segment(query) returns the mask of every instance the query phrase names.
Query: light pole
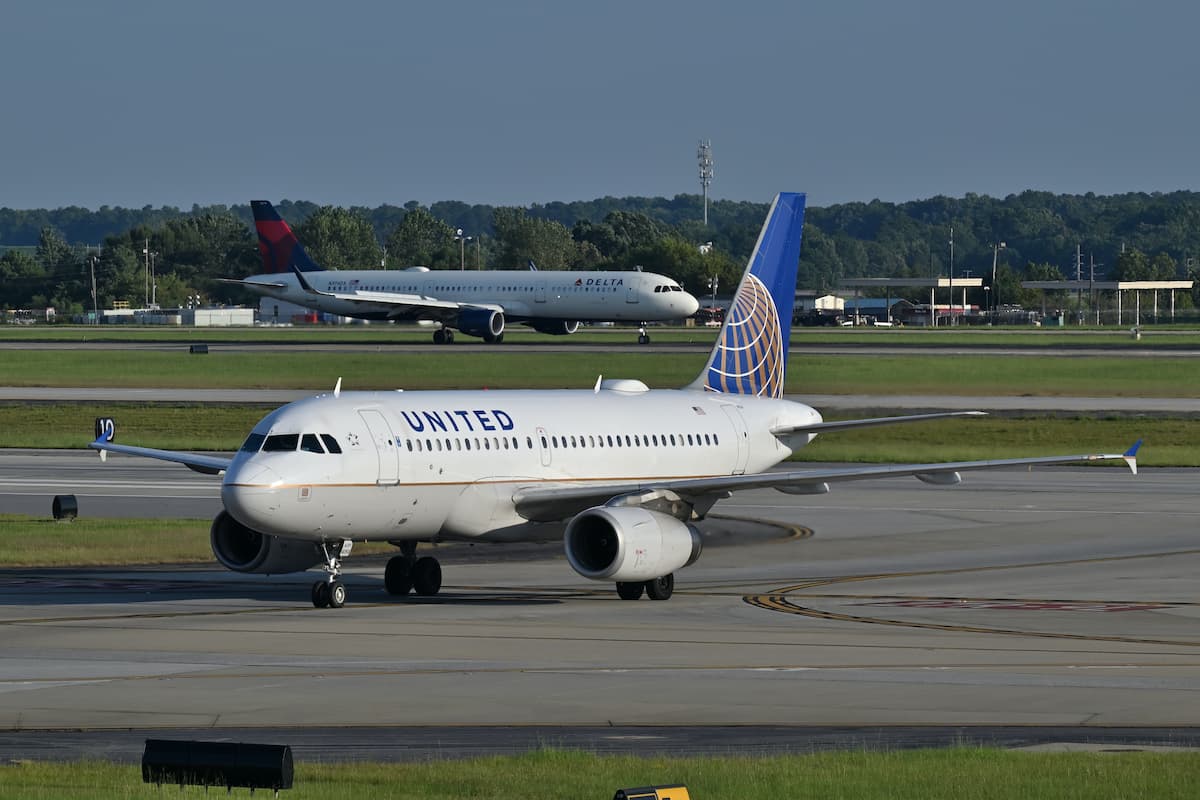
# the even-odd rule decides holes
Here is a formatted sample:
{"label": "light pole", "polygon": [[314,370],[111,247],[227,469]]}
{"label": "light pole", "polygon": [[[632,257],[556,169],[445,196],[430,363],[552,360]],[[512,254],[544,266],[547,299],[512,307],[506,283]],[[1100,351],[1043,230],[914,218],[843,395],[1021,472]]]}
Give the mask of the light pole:
{"label": "light pole", "polygon": [[458,227],[454,239],[460,242],[460,271],[465,270],[465,242],[473,239],[474,237],[464,235],[464,230]]}
{"label": "light pole", "polygon": [[[153,260],[158,254],[149,249],[149,242],[146,238],[143,252],[145,263],[145,289],[144,304],[148,307],[153,305],[156,292],[156,282],[153,278]],[[152,292],[153,285],[154,295]]]}
{"label": "light pole", "polygon": [[992,272],[992,277],[991,282],[994,293],[995,310],[998,316],[999,299],[998,294],[998,288],[996,284],[998,253],[1000,249],[1006,249],[1006,242],[999,242],[994,244]]}
{"label": "light pole", "polygon": [[950,234],[949,243],[949,301],[949,325],[954,326],[954,314],[953,307],[954,301],[953,288],[954,266],[954,248],[953,227],[951,226],[949,230]]}
{"label": "light pole", "polygon": [[98,309],[98,304],[97,289],[95,275],[95,268],[96,264],[99,260],[99,254],[88,258],[90,273],[91,293],[91,297],[93,301],[93,324],[99,324],[100,320]]}

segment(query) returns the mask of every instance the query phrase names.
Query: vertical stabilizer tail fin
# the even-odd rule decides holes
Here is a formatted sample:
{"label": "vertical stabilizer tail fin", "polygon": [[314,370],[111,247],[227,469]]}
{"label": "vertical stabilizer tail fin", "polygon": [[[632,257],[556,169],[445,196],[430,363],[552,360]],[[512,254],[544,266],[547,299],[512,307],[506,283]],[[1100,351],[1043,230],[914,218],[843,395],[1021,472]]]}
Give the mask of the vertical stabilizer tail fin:
{"label": "vertical stabilizer tail fin", "polygon": [[294,269],[302,272],[313,272],[322,270],[308,255],[288,224],[284,221],[270,202],[258,200],[251,203],[258,239],[258,244],[265,274],[291,273]]}
{"label": "vertical stabilizer tail fin", "polygon": [[722,393],[782,398],[784,390],[788,345],[798,268],[806,197],[804,193],[780,193],[775,198],[704,370],[688,388]]}

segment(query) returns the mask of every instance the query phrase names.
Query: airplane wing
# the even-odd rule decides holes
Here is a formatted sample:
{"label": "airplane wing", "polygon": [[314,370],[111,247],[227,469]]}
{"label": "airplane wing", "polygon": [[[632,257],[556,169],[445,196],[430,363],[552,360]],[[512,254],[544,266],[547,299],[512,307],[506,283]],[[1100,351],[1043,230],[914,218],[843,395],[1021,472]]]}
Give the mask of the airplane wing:
{"label": "airplane wing", "polygon": [[775,488],[786,493],[803,494],[819,494],[828,491],[828,483],[911,475],[925,482],[940,485],[952,485],[960,482],[960,472],[1004,467],[1058,465],[1120,459],[1136,474],[1136,453],[1141,444],[1140,440],[1122,454],[1092,454],[904,465],[822,468],[780,471],[754,474],[620,483],[528,487],[517,490],[513,498],[517,513],[531,521],[548,522],[566,519],[590,507],[606,504],[637,504],[637,495],[651,496],[657,501],[673,495],[694,508],[701,517],[716,501],[729,497],[733,491],[764,488]]}
{"label": "airplane wing", "polygon": [[99,452],[103,461],[107,452],[113,452],[162,460],[182,464],[193,470],[204,474],[217,475],[227,470],[232,460],[230,457],[222,457],[117,444],[113,443],[115,432],[115,424],[111,418],[97,418],[96,423],[96,439],[87,446]]}
{"label": "airplane wing", "polygon": [[293,265],[293,270],[303,290],[310,294],[353,303],[365,307],[383,311],[391,318],[399,320],[426,319],[449,322],[457,316],[459,311],[465,308],[476,308],[504,312],[503,306],[487,303],[463,303],[448,301],[420,295],[370,291],[334,292],[319,290],[312,286],[301,271]]}

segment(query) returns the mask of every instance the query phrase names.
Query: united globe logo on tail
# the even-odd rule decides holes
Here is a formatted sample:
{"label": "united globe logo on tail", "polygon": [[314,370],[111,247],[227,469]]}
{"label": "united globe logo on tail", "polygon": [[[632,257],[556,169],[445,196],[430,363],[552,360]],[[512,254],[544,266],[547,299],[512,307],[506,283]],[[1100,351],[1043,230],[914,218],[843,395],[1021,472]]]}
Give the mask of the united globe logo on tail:
{"label": "united globe logo on tail", "polygon": [[724,328],[709,368],[706,388],[723,393],[742,394],[779,398],[783,396],[785,348],[778,311],[764,284],[752,274],[747,274],[727,314]]}
{"label": "united globe logo on tail", "polygon": [[801,193],[781,193],[775,198],[748,265],[715,344],[706,369],[689,388],[728,394],[782,398],[785,386],[789,331],[794,301],[806,196]]}

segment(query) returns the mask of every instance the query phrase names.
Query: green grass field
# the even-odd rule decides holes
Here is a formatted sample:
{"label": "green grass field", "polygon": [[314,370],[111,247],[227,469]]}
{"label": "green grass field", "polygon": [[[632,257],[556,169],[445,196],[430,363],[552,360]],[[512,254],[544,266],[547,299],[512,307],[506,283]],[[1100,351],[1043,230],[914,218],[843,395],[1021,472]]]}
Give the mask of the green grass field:
{"label": "green grass field", "polygon": [[[496,352],[484,355],[432,349],[427,353],[365,352],[283,352],[271,354],[215,351],[203,356],[157,351],[0,351],[0,373],[9,387],[75,387],[292,389],[326,391],[341,377],[347,389],[591,388],[598,376],[640,379],[654,388],[678,388],[693,380],[705,363],[706,354],[697,350],[672,353],[601,352],[575,353]],[[1166,356],[1149,358],[1089,357],[1012,357],[979,352],[966,355],[793,355],[789,360],[787,391],[791,394],[942,394],[984,396],[1081,396],[1200,397],[1200,373],[1194,358]]]}
{"label": "green grass field", "polygon": [[[1128,800],[1134,798],[1194,800],[1200,790],[1200,755],[1193,753],[1106,753],[1048,754],[955,748],[942,750],[836,752],[774,757],[650,758],[603,756],[564,751],[543,751],[520,756],[411,764],[297,764],[294,788],[280,795],[289,799],[351,800],[527,800],[531,798],[570,798],[574,800],[609,800],[617,788],[683,783],[694,800],[804,800],[811,797],[847,800]],[[143,785],[139,767],[96,762],[74,764],[28,763],[0,766],[0,799],[147,798],[206,796],[203,788]],[[240,789],[233,796],[249,797],[248,790]]]}

